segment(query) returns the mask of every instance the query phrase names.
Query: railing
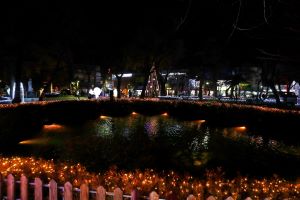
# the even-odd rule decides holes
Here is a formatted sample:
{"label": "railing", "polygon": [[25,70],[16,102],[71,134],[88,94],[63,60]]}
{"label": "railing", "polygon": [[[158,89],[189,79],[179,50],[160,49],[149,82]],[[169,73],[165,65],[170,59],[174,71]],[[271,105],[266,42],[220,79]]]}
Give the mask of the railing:
{"label": "railing", "polygon": [[[78,196],[79,200],[89,200],[93,194],[93,199],[100,200],[105,200],[107,196],[112,196],[113,200],[121,200],[125,199],[136,200],[141,199],[158,200],[162,200],[164,199],[159,199],[159,195],[154,191],[151,192],[148,197],[139,197],[138,190],[132,190],[131,195],[124,195],[122,190],[120,188],[116,188],[113,192],[107,192],[103,186],[99,186],[96,190],[89,190],[88,184],[83,184],[78,188],[74,188],[70,182],[65,182],[64,186],[58,187],[58,186],[55,180],[50,180],[49,184],[43,184],[40,178],[35,178],[33,183],[28,183],[28,178],[22,174],[19,181],[16,181],[14,176],[10,173],[5,180],[0,173],[0,199],[14,200],[18,199],[23,200],[28,200],[30,195],[34,197],[29,199],[39,200],[45,199],[52,200],[58,200],[58,191],[60,191],[61,199],[67,200],[71,200],[75,199],[74,196]],[[198,197],[197,199],[194,195],[190,194],[187,198],[187,200],[195,200],[200,198]],[[16,193],[16,183],[20,184],[20,188],[18,192],[19,192],[17,197]],[[29,186],[33,186],[34,190],[33,194],[29,194]],[[212,196],[208,196],[205,200],[216,200],[216,198]],[[228,200],[235,200],[231,196],[225,199]],[[48,196],[45,192],[45,188],[49,188],[48,191]],[[249,196],[244,200],[252,200]],[[6,196],[4,190],[5,186],[6,182]],[[200,199],[202,200],[206,197],[201,196]],[[73,194],[77,193],[77,195]],[[268,198],[264,199],[268,200]]]}

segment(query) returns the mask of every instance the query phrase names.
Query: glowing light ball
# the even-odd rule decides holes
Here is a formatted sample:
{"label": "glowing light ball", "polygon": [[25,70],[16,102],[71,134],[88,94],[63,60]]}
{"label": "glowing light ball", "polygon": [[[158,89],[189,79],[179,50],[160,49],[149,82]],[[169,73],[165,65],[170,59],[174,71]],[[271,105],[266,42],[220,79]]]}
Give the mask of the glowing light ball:
{"label": "glowing light ball", "polygon": [[97,99],[101,93],[102,90],[98,87],[95,87],[94,90],[95,98]]}
{"label": "glowing light ball", "polygon": [[90,95],[94,95],[94,90],[93,89],[89,89],[89,93]]}
{"label": "glowing light ball", "polygon": [[116,97],[117,97],[117,92],[118,94],[117,89],[114,89],[113,92],[113,96]]}

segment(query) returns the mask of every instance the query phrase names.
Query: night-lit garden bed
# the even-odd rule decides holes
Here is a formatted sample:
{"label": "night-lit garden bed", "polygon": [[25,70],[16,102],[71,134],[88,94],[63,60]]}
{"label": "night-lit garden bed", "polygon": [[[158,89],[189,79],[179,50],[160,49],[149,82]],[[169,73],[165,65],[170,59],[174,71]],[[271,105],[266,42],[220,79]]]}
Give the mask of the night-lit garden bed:
{"label": "night-lit garden bed", "polygon": [[218,169],[211,171],[206,171],[203,180],[188,174],[184,175],[180,175],[173,171],[166,171],[158,172],[152,169],[127,171],[117,169],[113,167],[106,172],[97,174],[88,172],[85,167],[79,164],[72,165],[65,163],[54,163],[51,159],[50,161],[32,158],[10,157],[0,157],[1,166],[0,167],[0,172],[5,176],[12,172],[18,179],[23,174],[32,180],[36,177],[40,177],[45,183],[52,179],[56,180],[62,186],[66,181],[70,181],[74,187],[79,187],[82,183],[86,183],[95,190],[100,185],[104,186],[109,191],[113,191],[116,187],[120,187],[126,194],[130,194],[132,189],[137,189],[141,195],[147,196],[151,191],[157,191],[161,197],[174,196],[171,198],[185,199],[189,194],[193,194],[198,198],[197,194],[207,196],[212,195],[221,199],[231,196],[235,199],[244,199],[250,196],[254,199],[266,199],[264,198],[281,199],[286,198],[295,199],[299,198],[300,188],[300,184],[291,183],[279,177],[275,176],[269,179],[252,179],[245,176],[240,176],[233,179],[225,179],[222,170]]}
{"label": "night-lit garden bed", "polygon": [[[35,116],[59,119],[63,118],[76,120],[78,118],[90,118],[95,115],[102,114],[113,115],[117,116],[129,114],[134,111],[142,114],[149,115],[159,114],[167,112],[170,116],[179,117],[185,119],[197,119],[200,117],[216,121],[233,122],[238,123],[259,122],[263,120],[267,123],[269,121],[293,123],[300,121],[300,110],[270,108],[259,106],[237,104],[229,103],[200,101],[169,101],[130,99],[123,99],[114,101],[104,100],[61,101],[39,102],[24,104],[20,104],[16,105],[12,104],[0,105],[0,110],[1,114],[14,113],[17,115],[27,116]],[[64,116],[59,115],[64,114]]]}

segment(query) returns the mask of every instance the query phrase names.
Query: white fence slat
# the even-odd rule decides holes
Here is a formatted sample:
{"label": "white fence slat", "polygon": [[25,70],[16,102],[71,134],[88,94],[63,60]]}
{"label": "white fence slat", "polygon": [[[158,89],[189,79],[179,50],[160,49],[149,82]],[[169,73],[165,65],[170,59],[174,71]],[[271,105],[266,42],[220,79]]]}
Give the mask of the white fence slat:
{"label": "white fence slat", "polygon": [[87,185],[88,184],[82,184],[80,187],[80,200],[89,200],[89,189]]}
{"label": "white fence slat", "polygon": [[52,179],[49,183],[49,200],[57,200],[57,185],[56,181]]}
{"label": "white fence slat", "polygon": [[115,190],[114,188],[114,198],[112,199],[117,200],[123,200],[123,193],[121,189],[120,188],[116,188]]}
{"label": "white fence slat", "polygon": [[104,187],[100,186],[98,188],[97,186],[96,193],[96,200],[105,200],[106,195],[106,191]]}
{"label": "white fence slat", "polygon": [[66,182],[64,185],[64,200],[72,200],[73,198],[73,194],[72,190],[73,192],[72,184],[70,182]]}
{"label": "white fence slat", "polygon": [[34,200],[41,200],[43,199],[42,186],[43,188],[42,183],[42,182],[40,178],[35,178],[34,184],[35,182],[34,193]]}
{"label": "white fence slat", "polygon": [[206,200],[215,200],[217,199],[213,196],[209,196]]}
{"label": "white fence slat", "polygon": [[196,200],[196,197],[194,195],[190,194],[187,198],[187,200]]}
{"label": "white fence slat", "polygon": [[13,175],[11,174],[9,174],[7,178],[7,200],[15,200],[15,180]]}
{"label": "white fence slat", "polygon": [[138,200],[139,198],[138,190],[134,189],[131,191],[131,200]]}
{"label": "white fence slat", "polygon": [[2,199],[2,191],[3,177],[1,173],[0,172],[0,199]]}
{"label": "white fence slat", "polygon": [[234,200],[230,195],[227,199],[226,197],[226,200]]}
{"label": "white fence slat", "polygon": [[149,200],[159,200],[159,195],[154,191],[152,191],[149,196]]}
{"label": "white fence slat", "polygon": [[28,180],[26,176],[22,175],[20,179],[20,196],[21,200],[28,200]]}

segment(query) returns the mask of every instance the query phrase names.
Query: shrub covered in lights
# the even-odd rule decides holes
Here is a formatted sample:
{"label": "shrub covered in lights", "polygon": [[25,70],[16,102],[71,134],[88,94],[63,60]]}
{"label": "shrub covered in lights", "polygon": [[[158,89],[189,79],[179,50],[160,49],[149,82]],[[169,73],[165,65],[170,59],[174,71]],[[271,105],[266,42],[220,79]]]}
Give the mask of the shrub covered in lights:
{"label": "shrub covered in lights", "polygon": [[42,178],[45,183],[52,179],[56,180],[61,185],[68,181],[72,183],[74,187],[79,187],[81,183],[86,183],[94,189],[100,185],[104,186],[108,191],[113,191],[116,187],[120,187],[125,193],[130,194],[131,190],[136,188],[141,194],[146,196],[153,190],[157,191],[161,197],[167,197],[171,195],[175,195],[180,199],[185,199],[189,194],[193,194],[199,198],[203,196],[213,195],[219,199],[224,199],[230,195],[235,199],[245,199],[248,195],[255,199],[264,199],[268,197],[272,199],[283,199],[288,197],[291,199],[300,199],[300,184],[293,184],[289,183],[285,180],[275,176],[271,180],[261,179],[250,179],[247,177],[238,177],[234,179],[225,179],[221,169],[206,172],[204,180],[188,175],[180,175],[173,171],[169,171],[157,172],[151,169],[130,171],[121,171],[113,167],[106,172],[97,174],[88,172],[85,167],[79,164],[73,165],[62,163],[54,163],[53,160],[47,161],[48,160],[36,159],[31,157],[27,158],[15,157],[0,157],[0,173],[5,176],[11,173],[18,177],[23,174],[32,180],[37,176]]}

